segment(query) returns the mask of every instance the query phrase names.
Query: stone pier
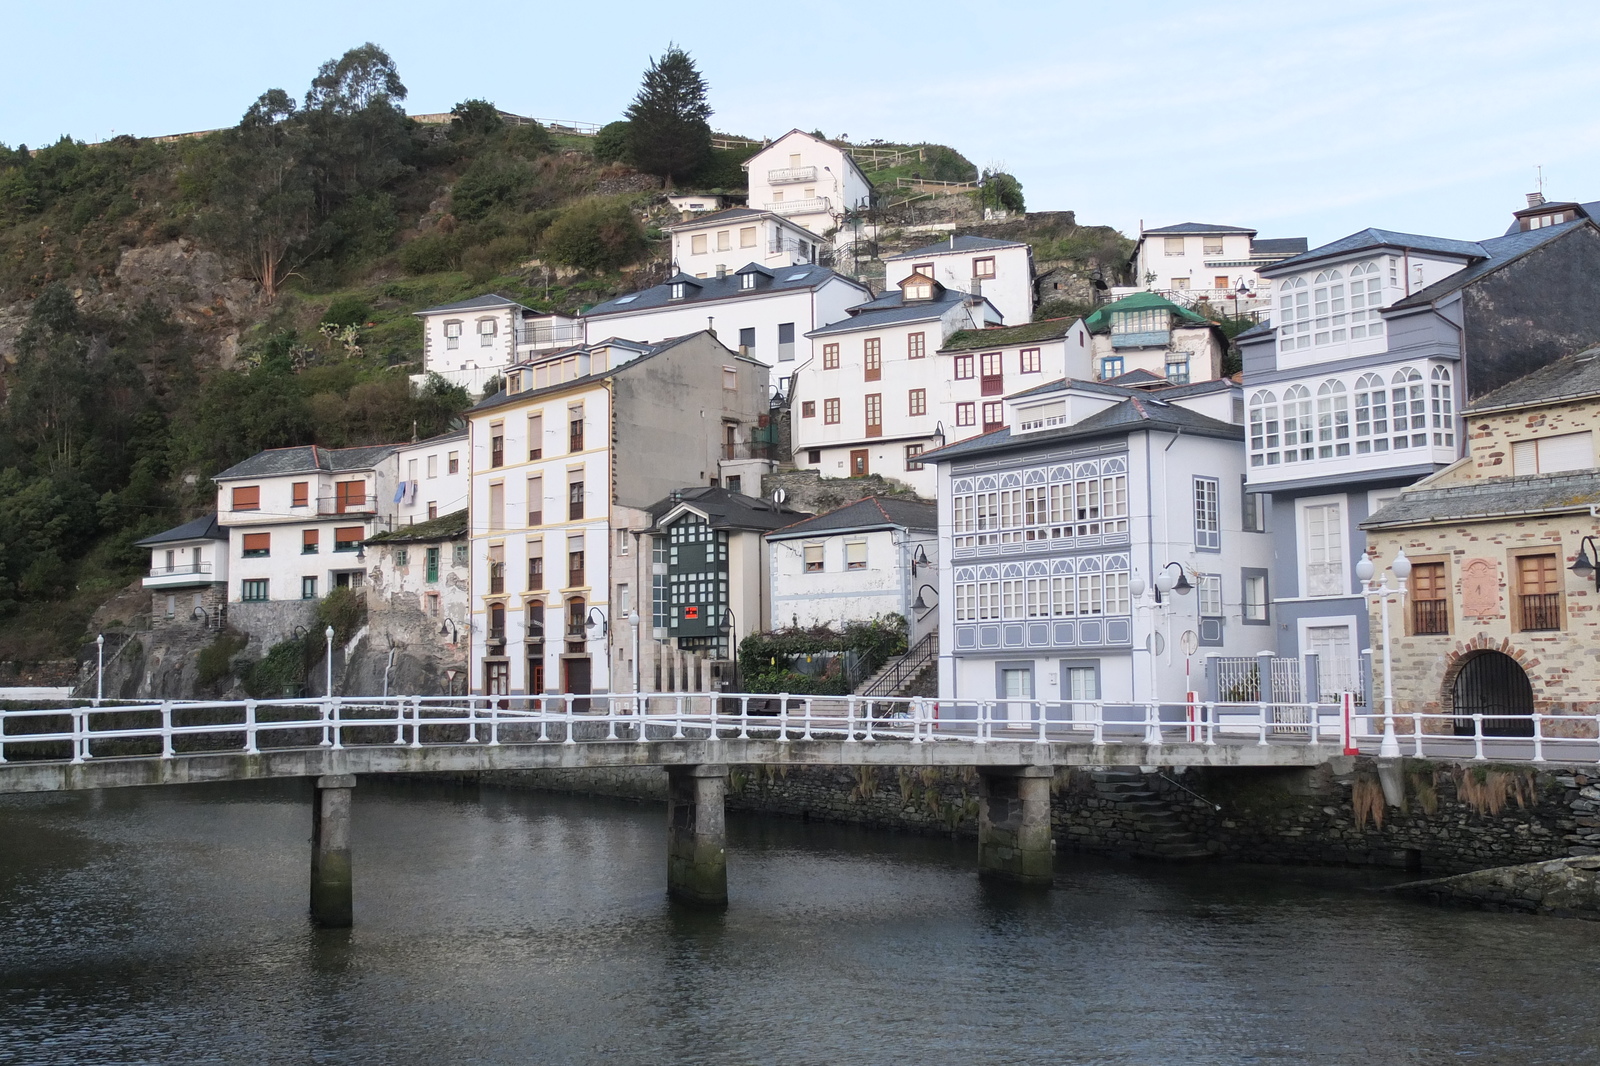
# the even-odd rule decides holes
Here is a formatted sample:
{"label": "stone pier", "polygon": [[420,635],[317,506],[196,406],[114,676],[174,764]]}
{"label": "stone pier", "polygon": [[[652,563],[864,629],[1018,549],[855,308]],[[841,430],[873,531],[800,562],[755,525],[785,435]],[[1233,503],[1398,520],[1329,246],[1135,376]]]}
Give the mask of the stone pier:
{"label": "stone pier", "polygon": [[726,841],[724,801],[727,766],[718,764],[668,767],[668,891],[671,898],[699,906],[721,907],[727,904]]}
{"label": "stone pier", "polygon": [[1053,851],[1050,786],[1054,771],[1049,766],[980,768],[979,814],[978,815],[980,876],[1023,884],[1049,886],[1053,878]]}
{"label": "stone pier", "polygon": [[325,928],[350,928],[353,918],[353,892],[350,841],[351,800],[357,777],[352,774],[319,776],[315,782],[311,871],[310,910],[315,923]]}

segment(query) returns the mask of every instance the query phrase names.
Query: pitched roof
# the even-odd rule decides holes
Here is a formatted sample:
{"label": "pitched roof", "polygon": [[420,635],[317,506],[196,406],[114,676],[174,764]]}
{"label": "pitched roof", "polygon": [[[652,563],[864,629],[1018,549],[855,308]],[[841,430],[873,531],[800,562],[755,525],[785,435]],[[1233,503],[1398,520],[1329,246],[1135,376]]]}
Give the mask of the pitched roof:
{"label": "pitched roof", "polygon": [[433,306],[412,313],[418,315],[451,311],[463,311],[480,310],[504,307],[518,307],[531,312],[532,310],[519,302],[498,293],[489,293],[463,301]]}
{"label": "pitched roof", "polygon": [[940,352],[972,350],[1059,339],[1065,337],[1079,320],[1075,318],[1058,318],[1014,326],[961,330],[952,333],[939,348]]}
{"label": "pitched roof", "polygon": [[920,457],[923,462],[944,462],[976,455],[1022,450],[1069,441],[1151,430],[1164,430],[1229,440],[1244,440],[1244,427],[1218,420],[1162,400],[1156,395],[1140,393],[1067,426],[1015,435],[1009,427],[925,453]]}
{"label": "pitched roof", "polygon": [[937,505],[930,502],[892,497],[869,496],[849,503],[826,513],[794,523],[768,535],[771,540],[844,531],[865,531],[892,527],[923,531],[937,531]]}
{"label": "pitched roof", "polygon": [[143,547],[169,543],[203,539],[225,541],[229,539],[228,531],[218,524],[216,512],[213,512],[178,526],[136,541],[135,546]]}
{"label": "pitched roof", "polygon": [[1390,305],[1390,310],[1426,306],[1442,296],[1455,291],[1491,273],[1543,245],[1582,227],[1593,227],[1594,223],[1586,219],[1578,219],[1554,226],[1519,232],[1488,239],[1480,243],[1486,258],[1433,283]]}
{"label": "pitched roof", "polygon": [[850,309],[851,316],[805,333],[810,338],[844,333],[896,324],[937,319],[951,307],[967,299],[969,295],[958,290],[940,287],[933,299],[903,303],[901,290],[896,289],[886,292],[874,300]]}
{"label": "pitched roof", "polygon": [[1368,228],[1302,253],[1263,269],[1262,274],[1275,275],[1323,259],[1346,255],[1365,250],[1388,247],[1474,259],[1485,257],[1487,253],[1480,243],[1399,232],[1373,228]]}
{"label": "pitched roof", "polygon": [[1520,231],[1520,221],[1522,217],[1550,211],[1556,208],[1575,206],[1582,216],[1600,222],[1600,201],[1595,201],[1583,203],[1570,201],[1551,201],[1538,205],[1524,208],[1515,213],[1513,220],[1505,234],[1509,236]]}
{"label": "pitched roof", "polygon": [[1600,346],[1555,361],[1478,398],[1467,406],[1463,413],[1482,413],[1559,402],[1571,402],[1600,396]]}
{"label": "pitched roof", "polygon": [[713,225],[767,216],[774,213],[759,209],[746,207],[729,207],[721,210],[699,214],[689,219],[661,227],[665,231],[700,227],[708,224]]}
{"label": "pitched roof", "polygon": [[[845,282],[857,289],[868,292],[861,284],[826,267],[809,264],[776,268],[770,283],[758,283],[753,289],[743,289],[737,272],[721,277],[696,278],[681,274],[661,284],[598,304],[585,313],[586,318],[671,307],[692,306],[717,301],[757,298],[775,293],[812,291],[835,279]],[[689,285],[683,298],[673,300],[670,287],[678,281]]]}
{"label": "pitched roof", "polygon": [[1168,379],[1142,368],[1135,369],[1104,380],[1103,384],[1133,388],[1141,388],[1148,385],[1168,383]]}
{"label": "pitched roof", "polygon": [[755,530],[771,530],[780,528],[800,518],[809,517],[809,513],[776,504],[769,500],[733,492],[722,487],[696,486],[677,491],[646,508],[656,528],[665,517],[684,506],[702,514],[713,529]]}
{"label": "pitched roof", "polygon": [[1200,234],[1247,234],[1253,236],[1257,231],[1250,228],[1218,224],[1211,224],[1192,222],[1188,222],[1170,226],[1143,230],[1143,236],[1159,235]]}
{"label": "pitched roof", "polygon": [[[678,337],[670,338],[653,345],[613,338],[540,356],[539,362],[556,358],[571,352],[584,351],[613,346],[625,347],[640,354],[623,363],[610,365],[606,370],[567,380],[555,385],[513,393],[504,390],[485,398],[468,410],[467,414],[490,409],[550,393],[568,390],[577,385],[605,378],[627,370],[661,353],[702,335],[709,337],[713,343],[721,344],[706,329]],[[756,362],[730,351],[724,347],[727,358]]]}
{"label": "pitched roof", "polygon": [[[1007,395],[1006,400],[1016,400],[1071,390],[1120,398],[1156,395],[1164,401],[1176,397],[1184,397],[1228,390],[1237,387],[1236,383],[1226,378],[1211,379],[1182,385],[1167,384],[1159,388],[1132,388],[1112,383],[1084,379],[1062,378]],[[1156,380],[1166,382],[1164,378],[1152,375]]]}
{"label": "pitched roof", "polygon": [[1600,503],[1600,469],[1568,473],[1487,479],[1439,488],[1416,488],[1405,490],[1361,524],[1362,528],[1406,527],[1476,519],[1491,519],[1553,513],[1588,511],[1591,504]]}
{"label": "pitched roof", "polygon": [[321,472],[339,473],[370,470],[402,445],[386,445],[329,449],[314,445],[264,450],[212,477],[214,481]]}
{"label": "pitched roof", "polygon": [[1101,306],[1084,319],[1086,328],[1096,333],[1110,330],[1110,316],[1113,312],[1158,309],[1165,309],[1189,323],[1197,325],[1215,325],[1210,320],[1166,298],[1151,292],[1140,292]]}
{"label": "pitched roof", "polygon": [[367,539],[366,544],[435,542],[466,538],[468,526],[468,509],[463,509],[439,517],[377,534]]}
{"label": "pitched roof", "polygon": [[906,252],[884,257],[884,262],[944,254],[982,251],[1018,247],[1026,248],[1030,246],[1025,242],[1013,241],[970,235],[953,236],[949,239]]}

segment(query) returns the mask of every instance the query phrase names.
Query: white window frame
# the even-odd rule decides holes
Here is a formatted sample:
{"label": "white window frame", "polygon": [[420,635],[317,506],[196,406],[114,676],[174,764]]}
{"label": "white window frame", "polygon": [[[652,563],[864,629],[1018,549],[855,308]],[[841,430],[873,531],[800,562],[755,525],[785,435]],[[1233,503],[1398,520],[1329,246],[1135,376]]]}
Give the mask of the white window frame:
{"label": "white window frame", "polygon": [[[1298,599],[1326,599],[1353,596],[1350,559],[1352,547],[1350,501],[1344,493],[1314,497],[1306,497],[1295,500],[1296,527],[1295,533],[1298,580]],[[1309,590],[1309,532],[1306,515],[1308,508],[1337,504],[1340,508],[1342,592],[1313,594]]]}
{"label": "white window frame", "polygon": [[[1221,524],[1220,479],[1207,476],[1193,476],[1192,481],[1192,507],[1194,542],[1196,551],[1217,552],[1221,550]],[[1209,502],[1203,497],[1209,492]]]}

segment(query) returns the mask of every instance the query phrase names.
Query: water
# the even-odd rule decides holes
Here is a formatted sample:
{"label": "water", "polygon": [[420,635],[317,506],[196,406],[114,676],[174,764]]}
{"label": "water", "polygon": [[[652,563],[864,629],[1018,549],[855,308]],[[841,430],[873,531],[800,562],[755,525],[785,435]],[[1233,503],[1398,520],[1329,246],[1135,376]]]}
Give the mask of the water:
{"label": "water", "polygon": [[730,818],[730,910],[717,916],[680,910],[665,901],[662,809],[534,794],[360,784],[355,809],[356,929],[317,932],[306,921],[309,786],[291,782],[0,798],[0,1063],[404,1063],[805,1064],[1572,1063],[1600,1048],[1600,924],[1431,909],[1371,893],[1364,878],[1336,872],[1164,867],[1061,856],[1056,890],[1045,894],[998,890],[977,883],[974,844],[792,823]]}

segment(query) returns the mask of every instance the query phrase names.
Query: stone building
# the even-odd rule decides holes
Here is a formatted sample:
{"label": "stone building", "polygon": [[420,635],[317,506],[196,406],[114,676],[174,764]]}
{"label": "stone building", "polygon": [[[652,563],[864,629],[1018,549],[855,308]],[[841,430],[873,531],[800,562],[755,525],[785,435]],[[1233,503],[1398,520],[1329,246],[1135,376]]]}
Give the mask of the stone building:
{"label": "stone building", "polygon": [[468,513],[464,508],[447,515],[375,535],[365,542],[371,558],[367,578],[368,629],[377,643],[362,661],[365,673],[377,672],[379,676],[346,678],[345,690],[365,693],[400,692],[429,695],[466,692],[470,604]]}
{"label": "stone building", "polygon": [[[1489,735],[1530,735],[1530,712],[1590,716],[1600,711],[1600,588],[1596,578],[1600,469],[1596,468],[1595,430],[1600,427],[1600,347],[1557,361],[1478,399],[1463,411],[1469,455],[1399,494],[1362,524],[1377,565],[1387,565],[1402,548],[1412,564],[1407,598],[1391,615],[1391,648],[1397,712],[1445,715],[1426,724],[1425,731],[1473,733],[1472,713],[1483,713]],[[1551,735],[1576,734],[1589,724],[1546,729]],[[1381,677],[1381,646],[1373,672]]]}
{"label": "stone building", "polygon": [[151,628],[180,623],[191,624],[195,621],[219,628],[225,620],[228,582],[228,531],[218,524],[217,513],[213,512],[173,528],[137,541],[134,546],[151,549],[151,565],[142,585],[151,592]]}

